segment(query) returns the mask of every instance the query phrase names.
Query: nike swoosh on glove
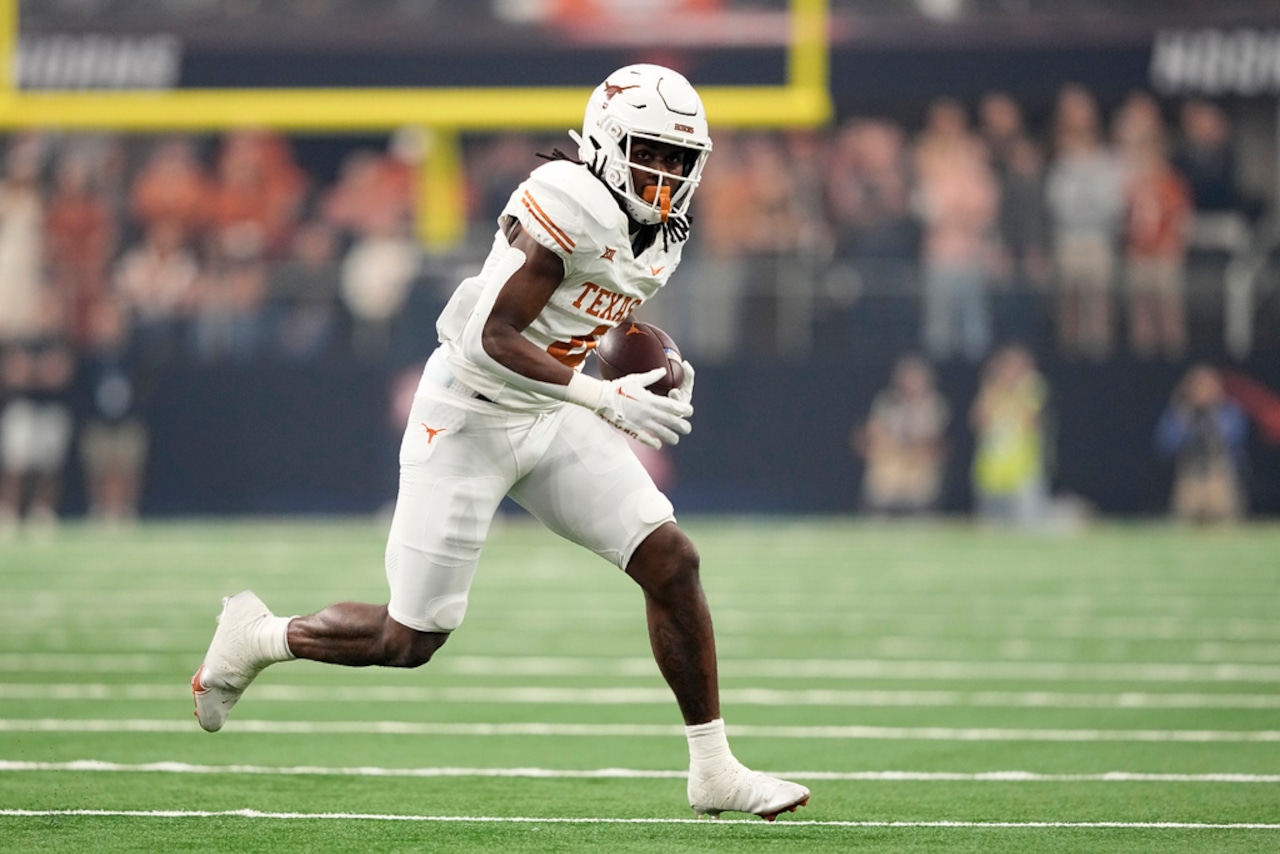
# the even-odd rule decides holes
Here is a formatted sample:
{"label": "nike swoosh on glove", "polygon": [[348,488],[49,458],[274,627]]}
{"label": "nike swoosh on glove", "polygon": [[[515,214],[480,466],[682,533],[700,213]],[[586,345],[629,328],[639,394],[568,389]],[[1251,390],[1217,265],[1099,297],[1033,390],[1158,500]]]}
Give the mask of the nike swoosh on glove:
{"label": "nike swoosh on glove", "polygon": [[657,449],[663,444],[676,444],[681,436],[691,432],[691,423],[687,420],[694,410],[691,405],[674,397],[661,396],[645,388],[665,375],[666,367],[659,367],[647,372],[627,375],[613,380],[605,381],[579,373],[575,374],[568,385],[566,399],[570,402],[586,407],[648,446]]}

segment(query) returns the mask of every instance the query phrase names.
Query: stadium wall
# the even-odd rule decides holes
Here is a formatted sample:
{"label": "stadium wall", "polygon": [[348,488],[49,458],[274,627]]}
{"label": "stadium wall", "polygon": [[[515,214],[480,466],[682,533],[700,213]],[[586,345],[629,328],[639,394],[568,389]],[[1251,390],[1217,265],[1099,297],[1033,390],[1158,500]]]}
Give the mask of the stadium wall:
{"label": "stadium wall", "polygon": [[[155,517],[224,514],[369,513],[384,509],[395,495],[399,434],[388,408],[388,390],[398,376],[379,366],[341,363],[323,367],[259,364],[248,367],[175,367],[158,380],[146,406],[154,442],[142,511]],[[890,361],[870,358],[855,361],[741,362],[699,370],[696,430],[669,453],[676,475],[668,490],[682,512],[856,513],[861,469],[849,450],[849,428],[866,415],[872,397],[891,371]],[[1169,488],[1170,466],[1156,454],[1152,442],[1155,421],[1186,366],[1114,360],[1105,364],[1060,363],[1047,356],[1041,362],[1052,392],[1055,494],[1079,496],[1107,516],[1149,516],[1164,513]],[[972,447],[965,416],[977,384],[977,369],[962,363],[948,363],[938,374],[953,411],[944,510],[955,515],[970,512],[968,469]],[[1250,502],[1255,515],[1280,515],[1280,448],[1251,438]],[[1261,358],[1239,369],[1280,389],[1280,364]],[[78,473],[71,470],[67,510],[74,513],[84,508]]]}

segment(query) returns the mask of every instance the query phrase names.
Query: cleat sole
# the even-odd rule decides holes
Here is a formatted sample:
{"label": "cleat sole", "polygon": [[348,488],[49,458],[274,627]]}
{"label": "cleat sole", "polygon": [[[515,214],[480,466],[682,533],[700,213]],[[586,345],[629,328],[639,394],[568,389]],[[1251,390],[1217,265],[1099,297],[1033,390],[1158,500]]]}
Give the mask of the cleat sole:
{"label": "cleat sole", "polygon": [[810,796],[806,795],[803,799],[772,813],[763,813],[759,815],[768,822],[774,822],[781,813],[795,813],[799,807],[805,806],[809,803]]}

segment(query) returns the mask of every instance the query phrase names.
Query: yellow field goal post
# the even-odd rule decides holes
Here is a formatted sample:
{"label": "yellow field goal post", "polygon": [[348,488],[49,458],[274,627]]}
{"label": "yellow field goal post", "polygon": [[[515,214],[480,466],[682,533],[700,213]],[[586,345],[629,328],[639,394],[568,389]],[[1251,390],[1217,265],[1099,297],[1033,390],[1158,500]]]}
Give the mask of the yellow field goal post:
{"label": "yellow field goal post", "polygon": [[[465,198],[462,175],[461,133],[482,131],[563,129],[579,126],[585,101],[596,81],[584,81],[583,87],[191,89],[159,91],[20,91],[15,80],[20,0],[0,0],[0,130],[38,129],[144,132],[211,132],[250,127],[297,132],[390,132],[405,128],[422,128],[429,142],[424,153],[416,223],[419,239],[431,249],[449,249],[465,236]],[[832,109],[828,81],[828,0],[789,0],[786,81],[782,86],[699,86],[713,128],[772,128],[821,126],[830,120]]]}

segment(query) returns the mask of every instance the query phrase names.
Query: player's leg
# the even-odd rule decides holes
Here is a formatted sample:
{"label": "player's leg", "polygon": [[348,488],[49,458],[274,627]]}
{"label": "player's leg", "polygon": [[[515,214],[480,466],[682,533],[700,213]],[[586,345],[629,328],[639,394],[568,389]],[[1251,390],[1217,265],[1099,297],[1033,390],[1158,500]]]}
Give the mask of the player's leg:
{"label": "player's leg", "polygon": [[268,665],[297,657],[352,666],[374,665],[412,667],[425,663],[463,621],[469,589],[490,521],[514,474],[507,438],[505,416],[498,408],[457,399],[442,391],[418,393],[401,448],[401,483],[386,552],[386,570],[391,593],[388,605],[343,602],[304,617],[277,617],[249,590],[226,599],[217,630],[203,663],[192,680],[197,716],[203,729],[217,731],[249,683]]}
{"label": "player's leg", "polygon": [[406,626],[389,617],[387,606],[350,602],[334,604],[315,614],[303,617],[278,617],[250,590],[225,598],[217,629],[200,667],[191,681],[196,716],[203,729],[214,733],[220,729],[247,687],[266,666],[297,658],[353,666],[415,667],[425,663],[448,638],[448,632],[426,632]]}
{"label": "player's leg", "polygon": [[214,733],[221,728],[245,689],[266,666],[293,658],[285,639],[289,618],[276,616],[252,591],[247,590],[223,599],[223,608],[217,619],[217,628],[201,664],[190,680],[196,718],[203,729]]}
{"label": "player's leg", "polygon": [[686,733],[690,749],[690,767],[687,791],[690,805],[700,817],[730,811],[753,813],[772,821],[780,812],[791,811],[808,802],[809,792],[805,787],[746,768],[731,752],[720,713],[716,654],[711,616],[699,576],[699,559],[694,545],[674,522],[668,522],[650,533],[633,555],[625,570],[644,591],[651,646],[661,672],[675,694],[686,723]]}
{"label": "player's leg", "polygon": [[702,724],[720,717],[715,646],[711,618],[699,578],[699,557],[693,542],[675,525],[672,504],[657,488],[620,433],[587,411],[568,408],[557,415],[556,436],[536,467],[512,487],[511,495],[552,531],[593,551],[628,572],[644,592],[652,650],[662,674],[672,688],[686,724]]}
{"label": "player's leg", "polygon": [[38,458],[33,485],[31,513],[32,520],[47,527],[57,523],[64,471],[73,433],[73,423],[70,409],[61,403],[47,403],[39,408],[36,435],[38,442]]}
{"label": "player's leg", "polygon": [[665,522],[646,537],[627,563],[626,571],[640,587],[644,595],[651,649],[660,671],[675,695],[686,725],[704,724],[720,717],[716,651],[710,610],[699,578],[699,556],[693,543],[674,522]]}
{"label": "player's leg", "polygon": [[670,501],[658,490],[621,435],[587,411],[568,407],[561,414],[555,438],[536,468],[513,487],[510,495],[554,531],[624,568],[644,592],[651,645],[659,668],[672,690],[685,720],[690,750],[689,801],[699,816],[738,810],[771,819],[806,802],[810,794],[804,787],[747,769],[730,752],[720,714],[716,654],[711,616],[699,575],[699,557],[692,541],[676,526]]}
{"label": "player's leg", "polygon": [[24,482],[30,466],[33,407],[30,401],[20,398],[8,403],[0,414],[0,532],[17,527],[22,515]]}
{"label": "player's leg", "polygon": [[1186,348],[1185,294],[1185,270],[1181,259],[1168,259],[1161,262],[1161,276],[1158,303],[1159,320],[1165,358],[1172,361],[1182,358]]}
{"label": "player's leg", "polygon": [[388,606],[354,602],[344,602],[331,605],[313,614],[292,619],[288,624],[287,641],[290,652],[297,658],[354,667],[379,666],[413,668],[426,664],[449,637],[449,632],[419,630],[400,623],[388,614]]}

